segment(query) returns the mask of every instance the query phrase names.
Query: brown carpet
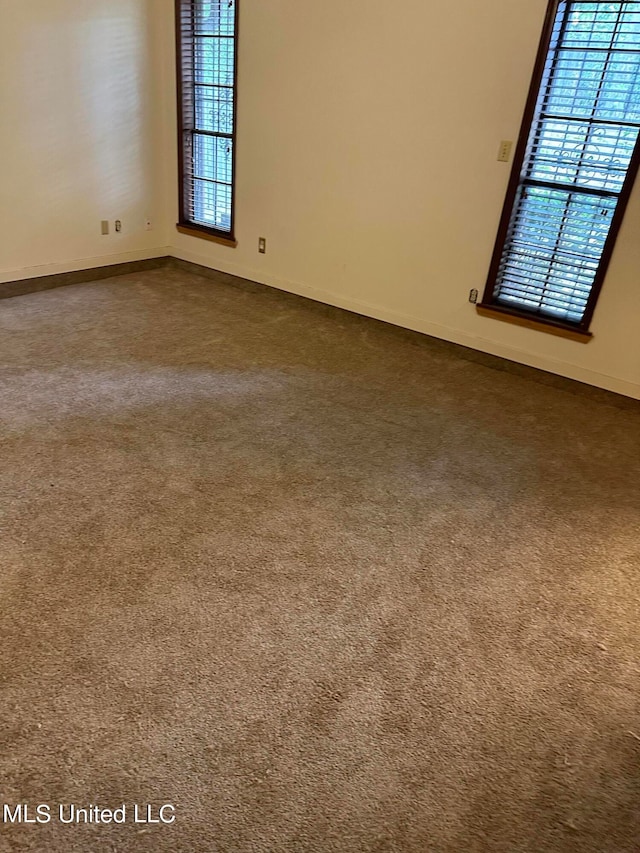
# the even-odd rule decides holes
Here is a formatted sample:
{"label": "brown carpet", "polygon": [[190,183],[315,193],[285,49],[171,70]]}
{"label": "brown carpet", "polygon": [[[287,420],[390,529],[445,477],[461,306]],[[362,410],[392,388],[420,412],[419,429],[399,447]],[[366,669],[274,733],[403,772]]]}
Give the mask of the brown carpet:
{"label": "brown carpet", "polygon": [[[0,824],[0,850],[57,853],[261,853],[265,851],[406,853],[635,852],[640,849],[640,405],[530,373],[496,369],[461,350],[222,275],[216,281],[173,267],[0,301],[1,409],[0,779],[2,803],[52,806],[50,824]],[[125,825],[61,824],[57,806],[116,808],[125,803]],[[168,803],[177,809],[173,825],[134,824],[131,809]]]}

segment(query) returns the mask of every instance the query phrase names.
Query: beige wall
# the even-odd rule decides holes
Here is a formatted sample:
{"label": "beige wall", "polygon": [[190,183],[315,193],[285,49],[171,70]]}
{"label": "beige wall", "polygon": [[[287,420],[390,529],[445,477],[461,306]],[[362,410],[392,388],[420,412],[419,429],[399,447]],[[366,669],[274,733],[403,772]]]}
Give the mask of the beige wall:
{"label": "beige wall", "polygon": [[[477,316],[467,299],[470,288],[483,288],[511,166],[496,162],[499,141],[517,137],[547,0],[460,0],[455,4],[408,0],[396,6],[384,0],[323,0],[322,4],[292,0],[241,0],[241,17],[237,221],[238,248],[230,249],[171,232],[170,242],[179,256],[617,391],[640,398],[640,185],[635,193],[592,327],[595,339],[587,346]],[[176,223],[173,85],[166,85],[165,111],[171,150],[168,170],[169,224]],[[164,52],[172,52],[171,0],[158,0],[165,23]],[[267,255],[256,253],[260,234],[268,239]]]}
{"label": "beige wall", "polygon": [[[166,243],[161,196],[161,171],[164,152],[156,145],[159,90],[155,89],[157,57],[149,23],[155,8],[155,0],[0,0],[0,281],[152,256]],[[124,232],[106,237],[100,236],[100,220],[121,218]],[[145,231],[145,219],[153,216],[154,231]]]}

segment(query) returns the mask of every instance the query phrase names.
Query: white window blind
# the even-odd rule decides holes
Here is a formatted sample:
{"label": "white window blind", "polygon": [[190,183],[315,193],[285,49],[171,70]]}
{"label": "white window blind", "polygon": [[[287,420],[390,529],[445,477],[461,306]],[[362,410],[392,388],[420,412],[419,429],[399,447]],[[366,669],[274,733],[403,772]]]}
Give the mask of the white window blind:
{"label": "white window blind", "polygon": [[231,236],[233,231],[233,211],[236,79],[237,0],[179,0],[178,11],[180,137],[182,204],[182,222]]}
{"label": "white window blind", "polygon": [[611,250],[612,228],[621,196],[634,176],[630,172],[640,132],[640,2],[559,2],[557,8],[524,156],[516,166],[520,171],[499,260],[490,284],[492,304],[578,326],[583,325],[593,307],[594,288],[607,246]]}

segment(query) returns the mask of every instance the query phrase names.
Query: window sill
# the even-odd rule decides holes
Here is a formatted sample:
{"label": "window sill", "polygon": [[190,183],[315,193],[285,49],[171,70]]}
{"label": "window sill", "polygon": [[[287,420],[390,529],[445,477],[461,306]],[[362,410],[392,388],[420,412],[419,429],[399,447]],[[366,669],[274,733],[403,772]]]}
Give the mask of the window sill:
{"label": "window sill", "polygon": [[482,316],[506,322],[568,339],[585,344],[589,342],[593,336],[591,332],[581,330],[549,321],[523,316],[507,309],[491,305],[481,305],[476,306],[477,313]]}
{"label": "window sill", "polygon": [[211,232],[205,229],[201,229],[196,226],[190,225],[188,226],[177,223],[176,227],[177,231],[182,234],[203,239],[222,245],[233,248],[237,247],[237,241],[233,238],[221,236]]}

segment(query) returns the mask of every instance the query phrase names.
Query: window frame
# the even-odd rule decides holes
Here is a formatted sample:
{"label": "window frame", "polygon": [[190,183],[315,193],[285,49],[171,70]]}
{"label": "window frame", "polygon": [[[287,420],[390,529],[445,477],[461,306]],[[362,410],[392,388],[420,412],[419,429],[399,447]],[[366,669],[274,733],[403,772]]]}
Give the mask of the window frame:
{"label": "window frame", "polygon": [[185,134],[194,131],[196,127],[189,127],[185,121],[188,103],[193,114],[197,101],[195,93],[195,81],[190,83],[185,80],[185,62],[192,62],[192,58],[185,56],[184,45],[187,40],[184,30],[183,21],[186,13],[191,22],[191,38],[189,43],[191,52],[195,49],[194,25],[195,17],[193,13],[195,4],[199,0],[175,0],[176,77],[178,155],[178,181],[179,213],[176,228],[180,233],[201,238],[230,247],[238,246],[235,236],[237,136],[238,66],[239,0],[234,0],[234,14],[233,107],[231,169],[231,201],[230,230],[228,231],[194,221],[188,217],[189,200],[186,188],[188,176],[193,177],[193,165],[185,161]]}
{"label": "window frame", "polygon": [[580,322],[576,323],[542,315],[538,313],[496,302],[494,293],[512,216],[526,161],[528,144],[532,129],[537,117],[537,107],[559,7],[568,0],[549,0],[515,153],[486,284],[481,301],[477,306],[477,311],[480,315],[500,319],[583,342],[588,342],[592,336],[590,329],[596,307],[609,266],[618,236],[640,167],[640,133],[637,140],[624,183],[622,187],[584,313]]}

